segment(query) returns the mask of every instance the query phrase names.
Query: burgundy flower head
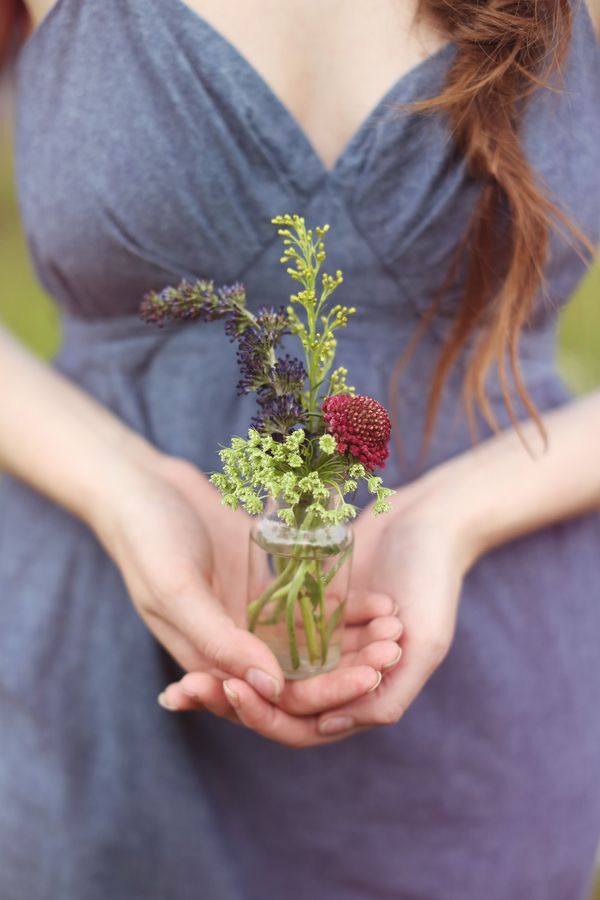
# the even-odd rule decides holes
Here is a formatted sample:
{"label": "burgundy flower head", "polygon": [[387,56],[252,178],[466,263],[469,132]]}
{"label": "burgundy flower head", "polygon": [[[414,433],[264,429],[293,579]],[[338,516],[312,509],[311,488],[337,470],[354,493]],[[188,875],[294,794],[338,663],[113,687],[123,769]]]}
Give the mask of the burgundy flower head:
{"label": "burgundy flower head", "polygon": [[325,399],[322,408],[328,431],[336,440],[337,450],[341,453],[349,453],[365,465],[369,471],[377,467],[384,468],[386,459],[389,454],[388,448],[391,432],[391,421],[386,409],[374,399],[360,395],[338,394]]}

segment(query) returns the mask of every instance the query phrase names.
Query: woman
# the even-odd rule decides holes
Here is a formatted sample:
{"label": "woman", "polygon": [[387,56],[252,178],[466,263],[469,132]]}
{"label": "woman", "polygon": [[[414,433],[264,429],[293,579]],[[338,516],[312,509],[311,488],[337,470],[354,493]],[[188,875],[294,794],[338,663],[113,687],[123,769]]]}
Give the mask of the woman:
{"label": "woman", "polygon": [[[1,361],[0,462],[9,473],[0,484],[0,699],[4,725],[0,763],[0,880],[2,900],[337,898],[480,900],[583,900],[589,893],[600,826],[600,555],[600,394],[574,400],[553,366],[556,316],[586,269],[599,229],[598,3],[411,0],[393,4],[191,0],[29,0],[32,28],[17,58],[16,185],[36,273],[63,309],[64,346],[49,367],[3,335]],[[143,294],[185,276],[244,281],[251,303],[284,303],[291,291],[270,217],[296,211],[313,224],[330,223],[329,267],[343,269],[346,295],[360,309],[337,351],[361,391],[386,402],[389,384],[403,453],[385,471],[398,490],[390,516],[361,515],[343,667],[314,679],[284,683],[275,657],[243,627],[245,516],[225,510],[203,473],[214,468],[214,448],[246,428],[252,411],[234,397],[235,361],[216,331],[198,325],[153,332],[136,315]],[[25,5],[4,3],[5,55],[26,33]],[[428,114],[407,105],[429,100]]]}

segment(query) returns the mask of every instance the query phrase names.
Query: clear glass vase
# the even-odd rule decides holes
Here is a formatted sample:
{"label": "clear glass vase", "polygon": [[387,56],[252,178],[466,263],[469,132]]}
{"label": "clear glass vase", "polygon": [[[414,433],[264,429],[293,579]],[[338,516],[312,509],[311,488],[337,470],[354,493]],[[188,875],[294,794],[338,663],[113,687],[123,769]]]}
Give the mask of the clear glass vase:
{"label": "clear glass vase", "polygon": [[353,547],[353,534],[349,525],[311,525],[311,514],[303,515],[299,509],[297,528],[286,524],[277,516],[278,504],[272,503],[265,514],[254,521],[250,538],[247,618],[247,627],[269,646],[278,660],[287,679],[303,679],[335,668],[341,656],[342,638]]}

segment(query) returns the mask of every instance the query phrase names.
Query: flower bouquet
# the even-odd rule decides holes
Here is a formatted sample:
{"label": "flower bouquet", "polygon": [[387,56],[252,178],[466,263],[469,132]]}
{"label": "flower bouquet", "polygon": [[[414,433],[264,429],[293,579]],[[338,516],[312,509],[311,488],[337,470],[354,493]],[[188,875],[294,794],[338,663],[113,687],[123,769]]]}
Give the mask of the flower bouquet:
{"label": "flower bouquet", "polygon": [[[355,309],[330,302],[330,298],[343,279],[339,269],[334,277],[322,272],[318,292],[317,279],[326,256],[323,238],[330,226],[316,227],[316,240],[301,216],[285,214],[272,218],[285,245],[281,260],[292,279],[301,286],[286,308],[261,307],[254,313],[247,308],[245,287],[240,282],[216,288],[212,280],[202,279],[147,293],[139,309],[143,320],[159,324],[176,319],[223,320],[226,334],[236,343],[240,377],[237,394],[255,393],[258,407],[246,437],[235,436],[220,452],[222,471],[211,473],[210,480],[222,495],[225,504],[235,510],[241,506],[255,518],[251,532],[248,583],[247,627],[272,648],[287,678],[302,678],[335,668],[339,660],[354,537],[348,523],[358,512],[352,501],[362,480],[375,499],[371,510],[376,514],[388,511],[392,492],[373,471],[385,465],[392,426],[387,411],[374,399],[358,395],[346,382],[347,369],[334,366],[337,330],[346,326]],[[283,335],[295,336],[302,350],[302,359],[281,353]]]}

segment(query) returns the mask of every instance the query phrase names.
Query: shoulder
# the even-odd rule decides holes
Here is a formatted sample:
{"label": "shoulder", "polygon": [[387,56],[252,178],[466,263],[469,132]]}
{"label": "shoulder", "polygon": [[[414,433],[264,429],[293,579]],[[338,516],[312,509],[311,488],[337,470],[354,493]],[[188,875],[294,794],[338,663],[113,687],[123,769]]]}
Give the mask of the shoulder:
{"label": "shoulder", "polygon": [[600,0],[580,0],[587,5],[591,18],[595,26],[597,35],[598,35],[600,41]]}

